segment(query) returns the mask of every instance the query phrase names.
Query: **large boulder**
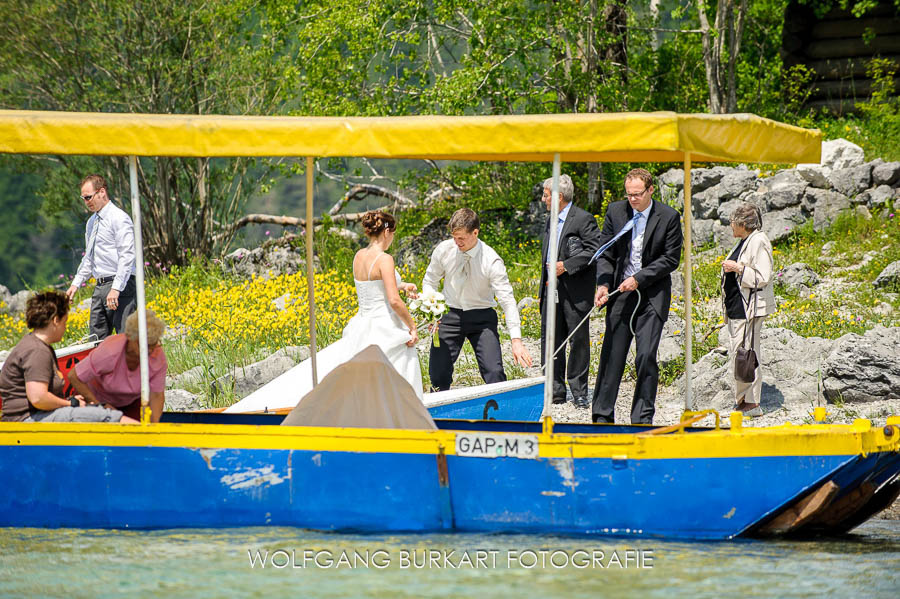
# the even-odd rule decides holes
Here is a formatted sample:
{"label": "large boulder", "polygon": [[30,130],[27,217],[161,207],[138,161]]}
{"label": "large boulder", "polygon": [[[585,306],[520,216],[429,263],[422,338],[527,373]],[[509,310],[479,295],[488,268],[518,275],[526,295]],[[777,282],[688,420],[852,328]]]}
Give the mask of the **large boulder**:
{"label": "large boulder", "polygon": [[866,190],[871,186],[872,180],[871,174],[872,170],[872,166],[869,162],[855,167],[839,169],[833,170],[829,176],[829,180],[835,190],[844,195],[853,198],[857,196]]}
{"label": "large boulder", "polygon": [[779,210],[791,206],[800,205],[809,183],[793,169],[780,171],[770,178],[760,180],[757,191],[764,194],[767,210]]}
{"label": "large boulder", "polygon": [[8,311],[8,307],[12,299],[12,295],[7,287],[1,284],[0,285],[0,302],[4,305],[0,306],[0,310],[4,311]]}
{"label": "large boulder", "polygon": [[815,230],[820,231],[831,225],[837,217],[840,212],[851,207],[851,202],[847,197],[835,191],[809,188],[806,195],[807,200],[813,210],[813,221]]}
{"label": "large boulder", "polygon": [[866,191],[862,195],[867,205],[872,208],[885,206],[889,206],[893,200],[895,195],[895,190],[887,185],[883,184]]}
{"label": "large boulder", "polygon": [[[819,397],[818,368],[828,355],[833,342],[819,337],[804,338],[789,330],[763,326],[760,341],[760,356],[763,377],[762,404],[765,411],[786,406],[809,406]],[[692,373],[694,404],[695,409],[713,408],[722,412],[730,412],[734,406],[733,389],[733,376],[727,354],[723,348],[706,354],[695,364]],[[724,348],[730,344],[726,327],[720,330],[719,343]],[[684,381],[683,374],[677,383],[683,389]],[[803,356],[803,360],[798,360],[796,356]]]}
{"label": "large boulder", "polygon": [[805,263],[794,263],[777,272],[776,280],[790,290],[804,296],[808,296],[812,288],[819,283],[819,278],[816,272]]}
{"label": "large boulder", "polygon": [[10,314],[21,314],[25,312],[26,308],[27,300],[32,296],[34,292],[30,290],[22,290],[11,296],[6,308]]}
{"label": "large boulder", "polygon": [[796,168],[796,173],[810,185],[817,188],[826,189],[830,188],[831,184],[828,179],[829,170],[820,165],[808,164],[798,164]]}
{"label": "large boulder", "polygon": [[792,206],[778,211],[766,213],[763,218],[763,230],[772,243],[787,239],[795,229],[807,220],[802,211],[801,206]]}
{"label": "large boulder", "polygon": [[306,264],[304,250],[284,244],[273,244],[264,245],[250,250],[240,247],[224,257],[222,267],[225,272],[230,274],[249,278],[254,276],[264,278],[286,274],[293,274],[306,271]]}
{"label": "large boulder", "polygon": [[[892,289],[900,291],[900,259],[889,264],[883,269],[874,282],[874,287],[879,288]],[[900,354],[900,348],[898,348],[898,354]]]}
{"label": "large boulder", "polygon": [[204,405],[198,396],[183,389],[170,389],[165,392],[165,408],[167,411],[180,412],[194,411],[199,409],[203,409]]}
{"label": "large boulder", "polygon": [[872,183],[874,186],[885,185],[891,186],[900,181],[900,160],[893,162],[883,162],[874,166],[872,170]]}
{"label": "large boulder", "polygon": [[824,167],[830,171],[858,166],[864,163],[864,153],[861,147],[840,137],[839,139],[825,141],[822,145],[822,155],[820,165]]}
{"label": "large boulder", "polygon": [[844,335],[836,341],[823,366],[823,384],[825,398],[832,402],[865,402],[879,400],[900,400],[900,360],[898,360],[898,348],[900,348],[900,327],[889,328],[878,326],[862,335],[854,334]]}
{"label": "large boulder", "polygon": [[261,361],[242,367],[236,367],[232,372],[217,379],[212,383],[211,394],[216,394],[231,390],[236,398],[242,398],[261,387],[295,366],[299,362],[309,357],[309,349],[305,347],[298,347],[292,346],[280,349]]}

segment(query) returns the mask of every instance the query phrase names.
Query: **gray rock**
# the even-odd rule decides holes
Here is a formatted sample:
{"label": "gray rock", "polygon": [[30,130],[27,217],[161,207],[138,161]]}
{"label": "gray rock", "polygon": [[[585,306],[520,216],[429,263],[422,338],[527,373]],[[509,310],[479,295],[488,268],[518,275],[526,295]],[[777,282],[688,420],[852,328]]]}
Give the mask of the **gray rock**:
{"label": "gray rock", "polygon": [[[714,167],[712,168],[702,168],[692,169],[691,174],[691,183],[692,191],[696,193],[710,188],[718,184],[731,169],[724,167]],[[683,170],[682,172],[682,180],[683,178]]]}
{"label": "gray rock", "polygon": [[242,398],[289,370],[298,362],[308,358],[309,354],[308,348],[291,346],[279,350],[261,361],[242,367],[235,367],[233,371],[215,380],[212,384],[211,393],[216,394],[231,390],[237,398]]}
{"label": "gray rock", "polygon": [[272,303],[278,311],[284,311],[286,308],[290,299],[290,293],[286,293],[271,301]]}
{"label": "gray rock", "polygon": [[803,214],[800,206],[794,206],[777,211],[765,214],[763,218],[763,230],[771,242],[777,242],[788,238],[795,229],[806,221],[806,217]]}
{"label": "gray rock", "polygon": [[873,312],[880,315],[886,316],[891,314],[895,311],[892,305],[886,302],[881,302],[873,308]]}
{"label": "gray rock", "polygon": [[201,384],[205,374],[204,367],[199,365],[179,374],[166,377],[166,388],[184,388],[188,386],[198,386]]}
{"label": "gray rock", "polygon": [[165,392],[165,408],[167,411],[180,412],[186,412],[205,408],[203,404],[198,396],[182,389],[170,389]]}
{"label": "gray rock", "polygon": [[887,265],[881,272],[875,280],[873,284],[877,288],[896,289],[900,290],[900,259]]}
{"label": "gray rock", "polygon": [[301,249],[282,244],[270,244],[249,250],[239,248],[230,253],[223,258],[222,268],[226,273],[249,278],[254,276],[264,278],[286,274],[292,274],[305,271],[306,267],[305,258]]}
{"label": "gray rock", "polygon": [[0,366],[6,360],[10,352],[10,350],[0,350]]}
{"label": "gray rock", "polygon": [[79,302],[75,308],[76,311],[90,310],[92,303],[92,298],[89,297]]}
{"label": "gray rock", "polygon": [[699,192],[692,196],[692,213],[698,219],[714,219],[718,217],[718,208],[720,200],[718,193],[719,192],[718,185],[713,187]]}
{"label": "gray rock", "polygon": [[22,290],[11,296],[9,303],[8,304],[8,312],[11,314],[20,314],[25,312],[27,300],[33,295],[33,291],[29,290]]}
{"label": "gray rock", "polygon": [[680,267],[671,273],[672,287],[671,286],[673,299],[684,295],[684,290],[683,265],[680,265]]}
{"label": "gray rock", "polygon": [[861,165],[864,161],[864,153],[861,147],[842,138],[834,140],[829,140],[822,143],[822,156],[820,164],[830,171],[846,168],[850,168]]}
{"label": "gray rock", "polygon": [[664,202],[671,203],[676,201],[683,186],[683,180],[684,174],[682,169],[671,169],[658,177],[658,181],[660,190],[660,195]]}
{"label": "gray rock", "polygon": [[[765,412],[784,406],[807,406],[819,397],[819,365],[823,363],[831,348],[833,341],[816,337],[804,338],[789,330],[764,326],[760,337],[760,357],[763,380],[762,402]],[[730,412],[734,405],[732,386],[733,378],[727,356],[718,351],[712,351],[699,360],[692,371],[694,402],[695,409],[713,408],[723,412]],[[725,346],[729,344],[727,328],[720,330],[720,344]],[[684,380],[683,375],[677,383],[683,388]],[[804,356],[801,361],[796,356]]]}
{"label": "gray rock", "polygon": [[730,225],[731,218],[736,208],[745,202],[745,200],[739,199],[731,199],[720,204],[718,208],[719,222],[723,225]]}
{"label": "gray rock", "polygon": [[0,285],[0,302],[2,302],[3,306],[0,310],[7,311],[10,303],[12,299],[12,295],[7,287],[1,284]]}
{"label": "gray rock", "polygon": [[675,361],[684,356],[684,321],[676,315],[670,314],[664,326],[657,354],[657,361],[660,366],[665,366]]}
{"label": "gray rock", "polygon": [[835,241],[827,241],[822,247],[821,253],[823,254],[827,254],[831,252],[835,245]]}
{"label": "gray rock", "polygon": [[539,304],[539,300],[536,298],[530,296],[526,296],[521,299],[517,304],[517,308],[519,312],[530,306]]}
{"label": "gray rock", "polygon": [[819,283],[819,278],[813,269],[804,263],[795,263],[786,267],[777,273],[776,280],[790,290],[794,291],[803,295],[808,296],[811,288]]}
{"label": "gray rock", "polygon": [[858,216],[867,220],[871,220],[872,215],[868,208],[864,205],[859,205],[855,207],[855,212]]}
{"label": "gray rock", "polygon": [[692,219],[691,227],[692,245],[698,247],[715,240],[715,229],[716,221],[703,219]]}
{"label": "gray rock", "polygon": [[810,185],[817,188],[825,189],[829,189],[831,186],[827,176],[829,171],[820,165],[806,164],[798,164],[796,168],[796,173]]}
{"label": "gray rock", "polygon": [[824,394],[829,401],[862,402],[877,400],[893,400],[900,399],[900,362],[897,358],[897,349],[900,345],[900,327],[889,328],[878,326],[862,335],[854,334],[847,334],[838,339],[825,362],[823,370],[823,380]]}
{"label": "gray rock", "polygon": [[889,186],[884,184],[867,191],[867,204],[871,207],[877,207],[883,205],[890,205],[894,197],[896,191]]}
{"label": "gray rock", "polygon": [[396,246],[394,257],[399,266],[411,265],[422,259],[428,260],[436,245],[450,236],[447,230],[449,219],[442,217],[434,219],[425,225],[417,235],[410,235],[403,238]]}
{"label": "gray rock", "polygon": [[780,171],[770,178],[759,180],[758,191],[764,194],[767,210],[778,210],[801,203],[809,183],[804,179],[793,169]]}
{"label": "gray rock", "polygon": [[721,202],[740,197],[745,192],[756,190],[758,175],[757,171],[750,171],[738,169],[732,169],[729,173],[724,176],[718,186],[720,191],[719,195]]}
{"label": "gray rock", "polygon": [[821,231],[831,225],[841,211],[850,208],[851,204],[850,200],[845,196],[834,191],[814,189],[807,189],[807,195],[815,197],[813,216],[814,228],[817,231]]}
{"label": "gray rock", "polygon": [[874,166],[872,172],[872,184],[876,186],[881,185],[887,185],[891,186],[900,181],[900,161],[894,162],[882,163]]}
{"label": "gray rock", "polygon": [[864,164],[859,166],[834,170],[829,176],[829,180],[836,191],[849,197],[854,197],[866,190],[871,186],[871,174],[872,168],[871,164]]}

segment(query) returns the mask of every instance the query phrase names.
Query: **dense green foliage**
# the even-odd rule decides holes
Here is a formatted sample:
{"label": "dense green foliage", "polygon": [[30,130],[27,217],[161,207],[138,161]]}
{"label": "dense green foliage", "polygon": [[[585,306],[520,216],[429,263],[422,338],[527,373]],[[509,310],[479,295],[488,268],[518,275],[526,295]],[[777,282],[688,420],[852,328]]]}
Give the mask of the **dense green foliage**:
{"label": "dense green foliage", "polygon": [[[598,112],[626,110],[704,112],[709,102],[696,1],[666,0],[654,19],[647,0],[577,0],[569,3],[528,0],[243,0],[0,0],[0,108],[205,114],[385,115]],[[145,243],[151,264],[182,263],[187,255],[218,256],[234,240],[228,225],[247,211],[298,215],[304,187],[290,176],[302,174],[302,162],[268,163],[246,160],[186,160],[164,158],[141,159],[140,192],[144,203]],[[824,130],[826,137],[844,137],[861,145],[869,157],[899,158],[900,110],[886,90],[897,66],[886,61],[872,63],[873,72],[886,86],[858,114],[837,119],[802,109],[810,83],[808,71],[783,69],[779,53],[786,0],[750,0],[736,68],[737,110]],[[392,165],[342,160],[321,161],[316,209],[325,210],[336,202],[350,183],[369,181],[398,191],[426,208],[403,215],[404,233],[465,204],[479,210],[527,206],[533,185],[549,175],[548,165],[509,163],[429,163],[409,161]],[[114,197],[127,198],[127,169],[123,158],[13,157],[10,171],[34,178],[9,181],[18,191],[0,183],[0,203],[19,225],[37,221],[14,206],[22,193],[30,196],[26,203],[78,230],[86,217],[77,199],[77,182],[89,171],[106,174]],[[574,176],[577,202],[599,215],[621,187],[622,174],[633,165],[566,164],[566,171]],[[73,267],[38,244],[26,249],[24,234],[10,234],[1,274],[12,287],[15,277],[39,284],[59,268]],[[873,5],[871,0],[811,0],[820,12],[837,3],[862,16]],[[508,229],[486,222],[485,234],[511,246],[526,241],[515,234],[504,242]],[[249,242],[282,229],[268,226],[247,232]],[[353,207],[385,204],[379,197]],[[707,17],[713,14],[716,2],[708,2]],[[649,165],[660,173],[667,165]]]}

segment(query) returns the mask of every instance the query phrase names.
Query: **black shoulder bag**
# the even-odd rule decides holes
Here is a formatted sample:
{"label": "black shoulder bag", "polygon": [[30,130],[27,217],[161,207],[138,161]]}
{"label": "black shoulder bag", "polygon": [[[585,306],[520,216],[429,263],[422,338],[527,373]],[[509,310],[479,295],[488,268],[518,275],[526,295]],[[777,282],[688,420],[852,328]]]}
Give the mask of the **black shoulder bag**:
{"label": "black shoulder bag", "polygon": [[759,364],[757,356],[753,348],[755,344],[755,330],[751,331],[751,338],[749,347],[747,347],[747,341],[748,329],[755,329],[749,310],[752,302],[755,314],[755,299],[754,295],[758,290],[754,287],[749,293],[747,302],[745,306],[745,321],[744,334],[741,346],[736,349],[734,363],[734,375],[736,380],[746,383],[752,383],[755,378],[755,372]]}

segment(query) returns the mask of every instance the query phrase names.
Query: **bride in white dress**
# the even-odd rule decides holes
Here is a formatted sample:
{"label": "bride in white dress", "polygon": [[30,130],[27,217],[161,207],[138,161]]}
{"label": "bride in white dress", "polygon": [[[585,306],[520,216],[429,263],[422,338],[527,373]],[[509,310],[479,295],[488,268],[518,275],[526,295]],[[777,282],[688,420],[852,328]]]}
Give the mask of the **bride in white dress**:
{"label": "bride in white dress", "polygon": [[[413,283],[403,283],[395,268],[393,259],[386,251],[392,243],[396,226],[395,219],[389,214],[379,211],[369,211],[363,217],[361,222],[370,242],[368,247],[357,252],[352,263],[358,301],[358,310],[343,330],[342,338],[317,353],[317,374],[320,381],[334,368],[350,359],[363,349],[373,344],[378,345],[401,376],[409,382],[419,398],[423,398],[423,385],[416,345],[418,338],[415,322],[400,295],[400,290],[415,299],[416,287]],[[306,360],[225,410],[228,414],[294,407],[302,397],[312,389],[311,360]]]}

